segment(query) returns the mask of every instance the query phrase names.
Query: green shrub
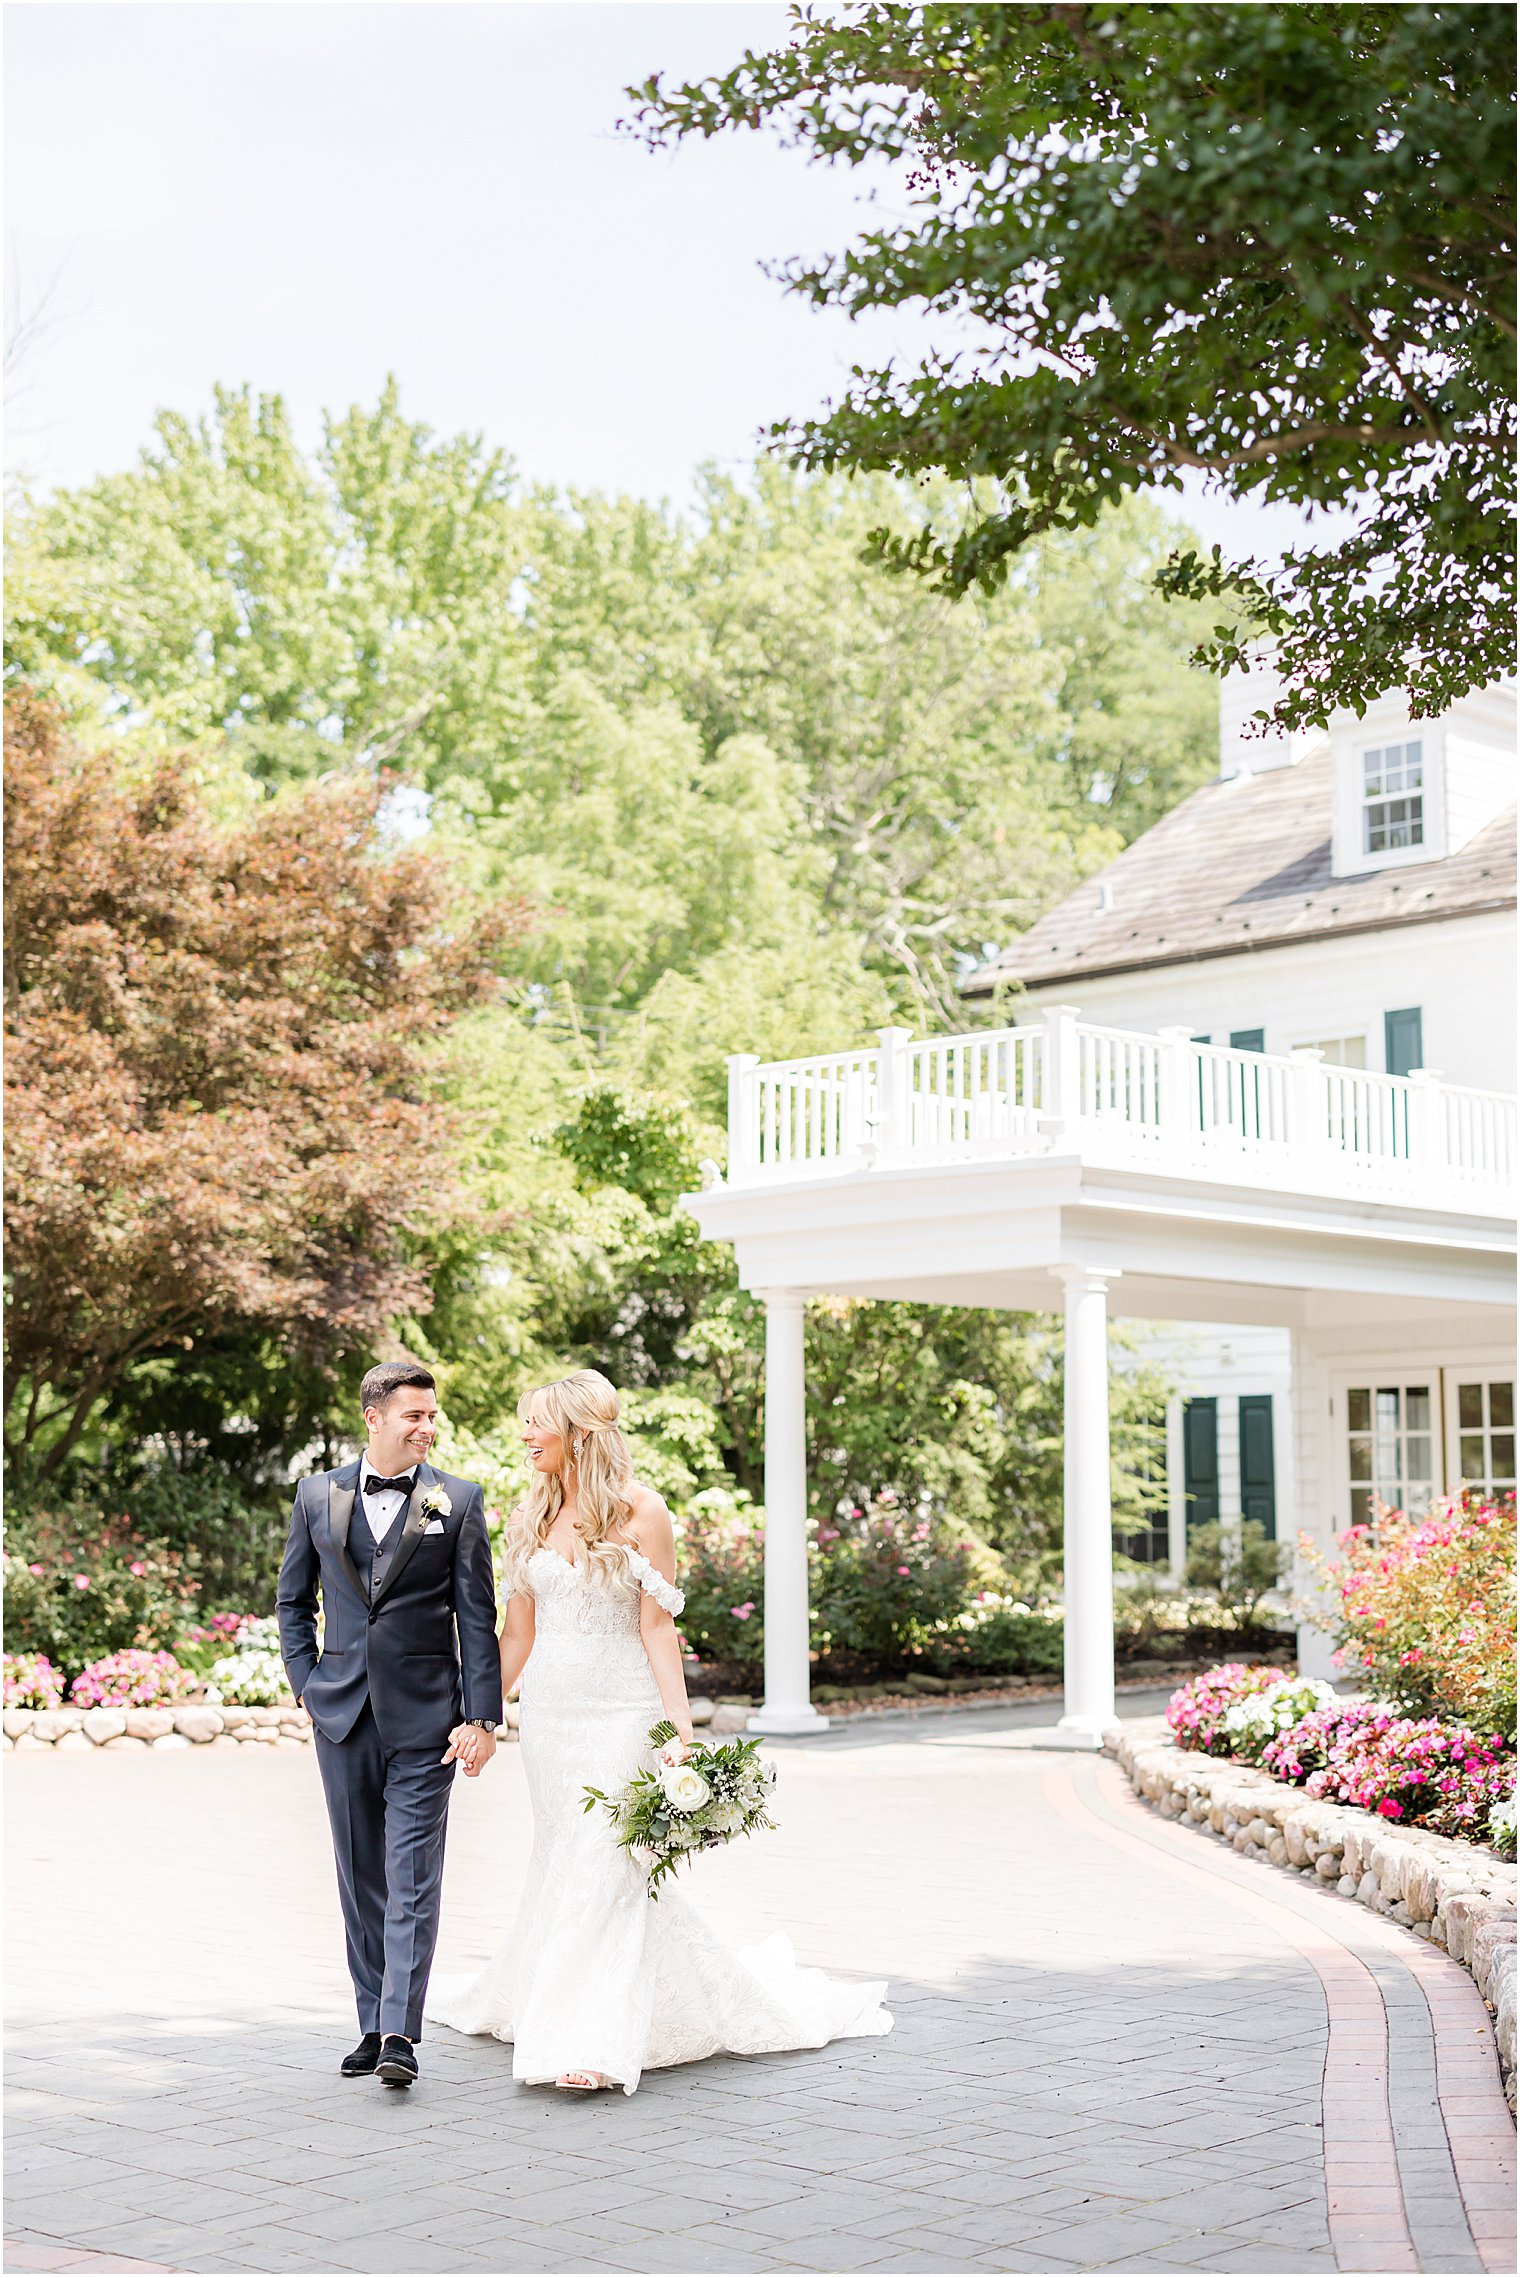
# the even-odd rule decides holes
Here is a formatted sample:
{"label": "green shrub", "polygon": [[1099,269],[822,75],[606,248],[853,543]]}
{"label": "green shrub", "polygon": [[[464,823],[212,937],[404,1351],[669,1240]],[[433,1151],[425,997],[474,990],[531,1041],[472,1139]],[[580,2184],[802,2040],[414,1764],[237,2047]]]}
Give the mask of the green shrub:
{"label": "green shrub", "polygon": [[1260,1521],[1248,1520],[1234,1527],[1212,1522],[1189,1531],[1185,1575],[1187,1588],[1209,1595],[1219,1607],[1219,1625],[1245,1630],[1261,1625],[1264,1601],[1282,1578],[1290,1557],[1289,1547],[1270,1538]]}
{"label": "green shrub", "polygon": [[982,1591],[970,1605],[927,1643],[925,1661],[935,1671],[949,1678],[964,1675],[1056,1675],[1063,1669],[1064,1629],[1060,1611],[1040,1612],[1019,1601]]}
{"label": "green shrub", "polygon": [[279,1567],[288,1533],[291,1491],[271,1489],[261,1494],[224,1472],[163,1466],[145,1474],[120,1491],[119,1506],[128,1513],[133,1532],[179,1554],[199,1584],[202,1606],[272,1611]]}
{"label": "green shrub", "polygon": [[763,1516],[745,1498],[716,1489],[697,1495],[681,1509],[679,1520],[678,1577],[687,1602],[677,1624],[685,1641],[700,1657],[733,1672],[736,1678],[758,1673],[763,1661]]}
{"label": "green shrub", "polygon": [[12,1649],[44,1654],[71,1678],[92,1661],[128,1649],[156,1650],[172,1648],[197,1593],[178,1553],[136,1535],[125,1520],[33,1511],[11,1521],[4,1563],[7,1634]]}
{"label": "green shrub", "polygon": [[975,1560],[970,1545],[929,1519],[905,1513],[891,1493],[884,1493],[869,1504],[818,1527],[813,1582],[813,1630],[816,1644],[831,1656],[843,1654],[882,1669],[898,1669],[965,1607]]}

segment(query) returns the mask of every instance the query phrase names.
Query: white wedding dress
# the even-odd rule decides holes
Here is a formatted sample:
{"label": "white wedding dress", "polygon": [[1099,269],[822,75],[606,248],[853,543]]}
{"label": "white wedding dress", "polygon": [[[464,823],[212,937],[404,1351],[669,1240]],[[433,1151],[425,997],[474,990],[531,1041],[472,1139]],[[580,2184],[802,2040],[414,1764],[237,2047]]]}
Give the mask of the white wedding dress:
{"label": "white wedding dress", "polygon": [[837,2038],[885,2034],[893,2021],[882,2005],[886,1983],[848,1984],[796,1964],[784,1934],[736,1953],[666,1878],[657,1902],[650,1899],[643,1870],[618,1844],[604,1812],[583,1810],[588,1784],[610,1794],[655,1758],[646,1734],[665,1713],[638,1627],[641,1588],[675,1616],[685,1599],[639,1552],[629,1551],[626,1574],[604,1584],[545,1546],[527,1564],[527,1582],[535,1602],[535,1638],[521,1687],[521,1748],[534,1815],[535,1840],[519,1917],[508,1939],[479,1976],[436,1979],[424,2011],[433,2022],[513,2043],[513,2076],[522,2083],[549,2083],[568,2071],[594,2070],[633,2093],[643,2071],[727,2053],[754,2054],[820,2047]]}

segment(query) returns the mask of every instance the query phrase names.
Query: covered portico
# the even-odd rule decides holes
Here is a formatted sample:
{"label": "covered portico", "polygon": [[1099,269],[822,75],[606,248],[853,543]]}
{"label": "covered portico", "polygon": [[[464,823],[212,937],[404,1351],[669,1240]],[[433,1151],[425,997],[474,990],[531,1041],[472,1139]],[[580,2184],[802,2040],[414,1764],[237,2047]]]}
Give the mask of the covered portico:
{"label": "covered portico", "polygon": [[1280,1059],[1195,1044],[1180,1030],[1149,1036],[1093,1027],[1062,1006],[1034,1026],[916,1043],[904,1030],[883,1030],[878,1051],[766,1065],[744,1055],[731,1062],[728,1178],[685,1198],[706,1237],[734,1245],[740,1280],[766,1303],[766,1693],[751,1728],[779,1736],[828,1728],[810,1702],[803,1309],[810,1296],[827,1295],[1064,1312],[1066,1335],[1064,1434],[1065,1648],[1063,1744],[1095,1749],[1115,1706],[1107,1323],[1111,1317],[1370,1329],[1401,1307],[1433,1322],[1505,1324],[1513,1318],[1513,1226],[1505,1196],[1513,1154],[1513,1104],[1496,1096],[1324,1065],[1314,1053]]}

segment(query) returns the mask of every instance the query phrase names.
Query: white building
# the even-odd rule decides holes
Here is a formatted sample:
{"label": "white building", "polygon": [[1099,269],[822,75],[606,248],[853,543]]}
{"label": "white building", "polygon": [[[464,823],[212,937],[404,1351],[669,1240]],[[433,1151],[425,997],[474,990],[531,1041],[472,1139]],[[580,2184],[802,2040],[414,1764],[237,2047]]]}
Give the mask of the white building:
{"label": "white building", "polygon": [[[1014,984],[1019,1018],[1058,999],[1079,1003],[1085,1018],[1152,1033],[1178,1023],[1197,1041],[1276,1055],[1318,1050],[1329,1064],[1406,1076],[1425,1069],[1458,1086],[1515,1091],[1514,692],[1497,688],[1465,699],[1437,722],[1412,723],[1401,697],[1387,697],[1362,719],[1338,714],[1328,732],[1262,737],[1245,731],[1273,684],[1261,671],[1221,684],[1221,772],[968,982],[967,998],[988,1000]],[[1377,1338],[1303,1335],[1294,1367],[1291,1330],[1245,1322],[1203,1332],[1160,1326],[1141,1343],[1180,1386],[1167,1418],[1168,1537],[1153,1546],[1181,1574],[1187,1522],[1245,1514],[1288,1541],[1300,1526],[1323,1538],[1366,1513],[1372,1498],[1417,1507],[1465,1482],[1514,1488],[1514,1351],[1475,1322],[1437,1335],[1433,1318],[1403,1312]],[[1324,1643],[1308,1634],[1305,1658],[1324,1663]]]}
{"label": "white building", "polygon": [[1187,1518],[1261,1516],[1285,1540],[1301,1527],[1326,1543],[1376,1496],[1411,1507],[1465,1482],[1513,1486],[1514,835],[1511,695],[1491,690],[1420,726],[1394,698],[1317,736],[1245,741],[1240,727],[1258,692],[1227,681],[1221,773],[966,984],[973,999],[1010,991],[1013,1026],[926,1041],[884,1030],[877,1050],[763,1065],[748,1056],[732,1061],[727,1182],[687,1201],[708,1236],[733,1241],[741,1280],[767,1301],[767,1699],[761,1729],[809,1730],[801,1309],[807,1295],[840,1294],[1066,1311],[1067,1700],[1063,1731],[1088,1745],[1112,1709],[1111,1545],[1107,1432],[1107,1317],[1124,1313],[1171,1362],[1185,1387],[1168,1422],[1169,1555],[1180,1565]]}

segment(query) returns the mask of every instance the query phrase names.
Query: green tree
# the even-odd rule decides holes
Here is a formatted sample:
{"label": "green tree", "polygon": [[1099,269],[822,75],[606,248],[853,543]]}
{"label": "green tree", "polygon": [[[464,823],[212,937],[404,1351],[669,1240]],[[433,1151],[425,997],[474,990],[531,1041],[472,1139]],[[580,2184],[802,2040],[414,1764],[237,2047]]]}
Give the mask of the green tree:
{"label": "green tree", "polygon": [[972,329],[972,345],[910,371],[864,371],[827,415],[776,428],[801,465],[953,476],[966,487],[958,515],[926,510],[912,534],[883,523],[878,556],[957,595],[992,586],[1041,532],[1090,525],[1123,494],[1201,469],[1228,495],[1352,510],[1357,524],[1343,542],[1291,553],[1275,571],[1181,552],[1159,579],[1165,591],[1232,601],[1237,615],[1201,647],[1216,668],[1239,660],[1241,634],[1266,625],[1290,684],[1272,716],[1290,726],[1404,686],[1419,717],[1513,668],[1514,14],[1485,5],[1201,4],[976,6],[870,1],[835,18],[801,15],[785,45],[698,84],[634,88],[634,128],[655,145],[769,125],[818,160],[888,167],[909,211],[832,257],[787,266],[789,290],[848,311],[916,304]]}
{"label": "green tree", "polygon": [[441,439],[404,418],[394,393],[332,422],[312,458],[298,451],[281,401],[225,391],[199,426],[165,415],[137,468],[20,511],[8,599],[13,670],[77,703],[92,690],[106,721],[143,723],[163,737],[222,739],[264,785],[390,760],[430,800],[435,831],[477,886],[536,902],[524,976],[608,1035],[623,1073],[718,1102],[724,1049],[829,1049],[904,1011],[918,1023],[961,1023],[956,978],[1202,777],[1213,745],[1209,684],[1183,662],[1197,612],[1156,610],[1149,579],[1177,531],[1134,504],[1090,530],[1053,534],[1012,588],[959,607],[860,558],[873,525],[912,529],[916,505],[897,483],[804,477],[766,464],[746,483],[709,475],[690,522],[629,500],[514,494],[509,467],[468,438]]}

